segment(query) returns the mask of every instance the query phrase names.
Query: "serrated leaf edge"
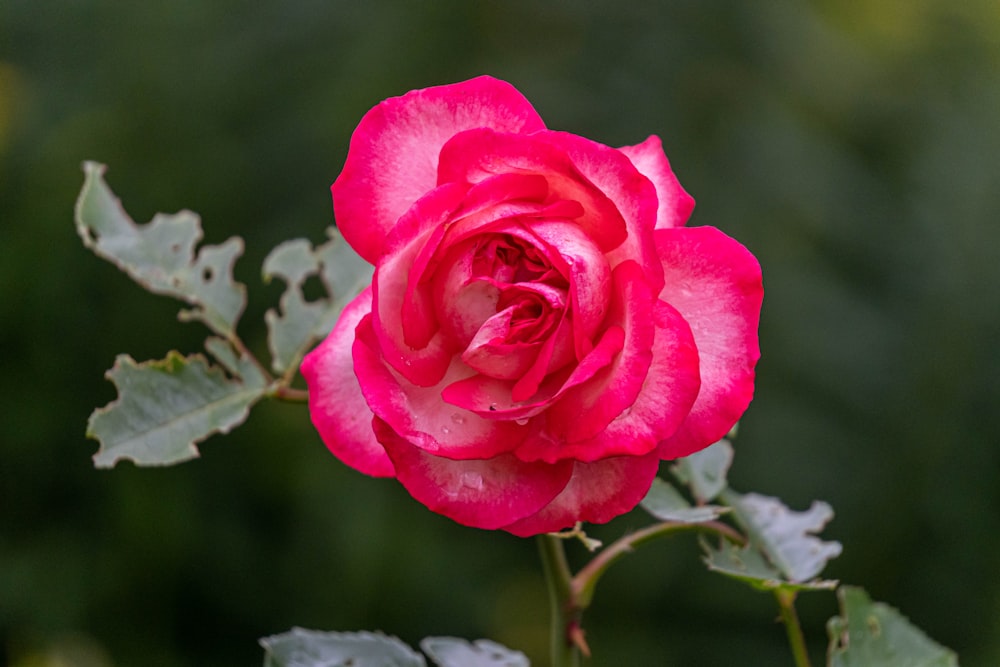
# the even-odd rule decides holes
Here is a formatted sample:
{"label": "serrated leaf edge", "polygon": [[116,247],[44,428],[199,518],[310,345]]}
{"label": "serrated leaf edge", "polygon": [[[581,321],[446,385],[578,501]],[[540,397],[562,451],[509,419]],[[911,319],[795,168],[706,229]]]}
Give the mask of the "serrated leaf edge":
{"label": "serrated leaf edge", "polygon": [[703,538],[699,538],[703,551],[702,560],[708,570],[743,582],[758,590],[771,591],[783,588],[791,590],[807,591],[818,590],[832,590],[838,587],[839,580],[827,580],[815,578],[808,581],[795,582],[782,577],[782,573],[773,565],[767,555],[751,543],[741,546],[731,545],[731,548],[738,549],[740,554],[753,551],[764,560],[765,564],[773,570],[774,577],[767,578],[755,576],[751,574],[741,574],[734,570],[726,569],[715,564],[712,560],[712,553],[722,553],[721,549],[715,550]]}
{"label": "serrated leaf edge", "polygon": [[[100,443],[98,451],[92,457],[96,468],[113,468],[119,461],[128,460],[143,466],[166,466],[200,457],[200,452],[197,445],[215,434],[225,434],[246,420],[253,405],[268,392],[265,384],[258,387],[254,386],[226,396],[219,404],[242,401],[248,396],[258,395],[248,402],[237,418],[227,425],[211,429],[201,437],[193,438],[189,444],[188,456],[168,462],[158,463],[143,463],[128,455],[118,455],[104,461],[111,445],[105,442],[94,431],[94,425],[96,420],[121,406],[124,400],[121,388],[115,380],[115,373],[124,365],[130,365],[135,369],[153,368],[167,364],[180,362],[190,364],[199,362],[203,364],[207,373],[221,375],[229,381],[244,384],[243,379],[226,373],[223,368],[210,362],[204,354],[198,353],[185,356],[176,350],[170,350],[163,359],[137,362],[129,354],[120,354],[116,356],[114,364],[103,376],[115,386],[118,394],[116,398],[104,406],[94,410],[88,418],[86,436]],[[241,401],[233,401],[237,397]],[[164,424],[157,427],[164,428]]]}
{"label": "serrated leaf edge", "polygon": [[[375,640],[388,642],[397,648],[410,652],[412,658],[422,665],[427,665],[424,657],[405,642],[395,636],[378,631],[328,631],[316,630],[295,626],[288,631],[260,638],[257,643],[265,650],[265,660],[273,659],[272,643],[276,640],[293,639],[298,638],[339,639],[343,638],[367,641]],[[267,661],[265,665],[271,664]]]}
{"label": "serrated leaf edge", "polygon": [[[83,222],[83,207],[85,195],[95,182],[107,195],[122,217],[128,221],[135,232],[148,227],[167,215],[159,212],[147,223],[137,223],[128,213],[121,200],[108,185],[104,176],[107,171],[107,166],[97,161],[83,161],[84,184],[75,202],[74,217],[76,230],[84,245],[96,255],[118,268],[142,288],[152,293],[171,297],[195,307],[178,311],[177,319],[182,322],[197,320],[202,322],[216,333],[228,337],[235,334],[236,327],[246,307],[247,295],[246,285],[232,279],[233,285],[240,296],[240,305],[230,322],[195,295],[147,284],[142,276],[134,273],[129,264],[102,249],[92,227]],[[194,219],[197,228],[194,237],[192,268],[199,268],[209,255],[216,252],[232,252],[231,257],[226,265],[227,273],[231,278],[235,261],[244,253],[244,243],[240,237],[231,237],[219,245],[200,245],[203,235],[200,215],[188,209],[181,209],[169,217],[190,216]]]}

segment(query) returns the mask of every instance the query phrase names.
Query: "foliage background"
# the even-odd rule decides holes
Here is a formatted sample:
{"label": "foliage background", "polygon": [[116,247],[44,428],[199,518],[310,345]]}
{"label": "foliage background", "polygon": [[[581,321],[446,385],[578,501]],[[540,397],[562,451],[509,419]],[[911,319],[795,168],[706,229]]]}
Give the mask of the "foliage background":
{"label": "foliage background", "polygon": [[[742,424],[733,479],[738,488],[778,495],[796,509],[822,497],[839,513],[826,534],[847,547],[828,573],[893,603],[970,665],[1000,664],[1000,579],[994,576],[1000,545],[1000,294],[997,271],[1000,242],[1000,6],[992,0],[866,0],[653,2],[367,2],[7,0],[0,5],[0,419],[0,662],[18,666],[259,664],[256,638],[298,625],[323,629],[383,629],[413,643],[426,634],[488,636],[539,657],[544,652],[546,607],[533,543],[459,527],[424,510],[391,481],[371,481],[346,469],[326,453],[301,406],[265,405],[237,433],[205,443],[201,460],[170,469],[93,471],[83,430],[89,411],[115,397],[102,374],[122,350],[141,360],[199,348],[205,330],[174,322],[175,303],[145,293],[81,247],[71,223],[84,158],[109,163],[108,179],[137,220],[186,207],[202,213],[209,243],[239,233],[248,243],[236,275],[250,286],[251,305],[240,331],[263,354],[262,311],[277,301],[279,286],[261,286],[258,267],[271,246],[298,235],[319,241],[331,218],[327,187],[340,170],[355,122],[379,99],[488,72],[515,83],[551,125],[619,146],[660,133],[681,180],[699,202],[693,223],[717,225],[749,246],[765,268],[766,293],[757,397]],[[596,664],[771,665],[791,662],[770,599],[702,571],[693,539],[678,538],[645,548],[607,575],[587,620]],[[835,611],[833,596],[815,593],[801,602],[817,663],[825,647],[823,621]],[[612,538],[646,520],[634,514],[599,532]]]}

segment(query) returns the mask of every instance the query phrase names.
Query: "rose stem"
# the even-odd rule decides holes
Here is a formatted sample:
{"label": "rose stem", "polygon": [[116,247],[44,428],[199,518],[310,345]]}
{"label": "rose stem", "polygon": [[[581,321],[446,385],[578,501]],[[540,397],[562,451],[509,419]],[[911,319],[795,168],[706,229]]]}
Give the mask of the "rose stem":
{"label": "rose stem", "polygon": [[774,593],[779,605],[782,620],[785,626],[788,639],[794,659],[796,667],[811,667],[811,665],[802,630],[794,604],[796,591],[779,588],[774,590]]}
{"label": "rose stem", "polygon": [[576,608],[571,599],[571,575],[566,558],[562,539],[547,533],[537,538],[549,595],[551,624],[550,631],[551,667],[577,667],[580,663],[580,651],[577,642],[582,640],[579,627],[580,610]]}
{"label": "rose stem", "polygon": [[273,397],[277,399],[292,402],[299,402],[303,403],[308,401],[308,391],[294,388],[283,385],[278,385],[273,391]]}
{"label": "rose stem", "polygon": [[715,534],[739,544],[745,543],[746,538],[729,526],[719,521],[710,521],[698,523],[689,523],[666,521],[644,528],[621,538],[604,549],[588,563],[572,578],[570,594],[573,607],[579,609],[580,613],[589,606],[598,581],[611,565],[632,551],[641,544],[661,537],[665,537],[680,532],[699,532]]}

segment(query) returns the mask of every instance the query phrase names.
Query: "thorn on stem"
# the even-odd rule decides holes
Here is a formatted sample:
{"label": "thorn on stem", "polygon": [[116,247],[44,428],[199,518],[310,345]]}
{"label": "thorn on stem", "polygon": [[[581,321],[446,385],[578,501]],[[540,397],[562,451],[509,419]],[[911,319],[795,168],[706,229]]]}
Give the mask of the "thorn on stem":
{"label": "thorn on stem", "polygon": [[585,638],[585,632],[577,621],[571,621],[567,628],[567,636],[571,644],[577,647],[577,648],[584,657],[589,659],[592,656],[590,650]]}

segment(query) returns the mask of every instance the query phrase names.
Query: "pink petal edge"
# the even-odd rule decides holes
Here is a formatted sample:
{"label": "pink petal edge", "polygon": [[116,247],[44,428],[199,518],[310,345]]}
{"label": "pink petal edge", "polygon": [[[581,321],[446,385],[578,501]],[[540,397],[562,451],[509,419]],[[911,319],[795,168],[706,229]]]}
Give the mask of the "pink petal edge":
{"label": "pink petal edge", "polygon": [[630,456],[610,458],[591,463],[574,462],[572,476],[562,492],[536,514],[503,526],[503,530],[522,537],[557,531],[571,527],[578,521],[598,524],[604,523],[635,508],[648,491],[658,471],[659,459],[655,451],[645,456]]}
{"label": "pink petal edge", "polygon": [[526,133],[544,129],[544,124],[528,100],[509,83],[487,76],[481,76],[467,81],[411,91],[403,96],[386,99],[366,113],[353,133],[343,170],[331,187],[337,226],[349,244],[366,260],[375,264],[383,252],[385,238],[401,216],[418,199],[437,185],[438,156],[441,148],[453,135],[468,129],[484,127],[503,132]]}
{"label": "pink petal edge", "polygon": [[658,205],[656,227],[658,229],[685,226],[695,206],[695,201],[683,188],[671,168],[659,137],[652,135],[642,143],[632,146],[626,146],[618,149],[630,159],[637,169],[653,183],[659,200]]}
{"label": "pink petal edge", "polygon": [[385,362],[372,328],[372,317],[365,317],[357,326],[353,352],[355,372],[360,382],[365,400],[371,411],[391,429],[410,443],[434,455],[455,459],[477,459],[490,458],[514,448],[523,440],[524,434],[518,425],[513,422],[483,419],[471,412],[442,400],[442,388],[473,372],[458,357],[454,358],[439,384],[427,388],[412,384]]}
{"label": "pink petal edge", "polygon": [[537,459],[551,461],[568,458],[586,462],[610,457],[643,455],[657,449],[661,442],[675,433],[686,418],[698,394],[700,385],[698,356],[693,336],[687,323],[675,309],[660,300],[654,308],[656,330],[653,346],[653,359],[644,378],[641,391],[632,404],[590,439],[574,442],[554,438],[540,425],[514,453],[525,461]]}
{"label": "pink petal edge", "polygon": [[408,442],[381,420],[375,419],[376,433],[396,465],[398,479],[413,497],[431,510],[464,525],[486,529],[496,529],[533,514],[546,505],[566,487],[573,470],[573,462],[562,462],[554,465],[539,463],[525,463],[508,454],[487,459],[455,460],[434,456]]}
{"label": "pink petal edge", "polygon": [[657,245],[664,268],[666,284],[659,297],[678,310],[691,327],[700,360],[701,389],[689,415],[676,433],[660,444],[660,455],[667,459],[682,457],[711,445],[725,435],[744,413],[753,397],[755,366],[760,356],[758,329],[763,293],[761,270],[756,258],[741,244],[712,226],[656,230]]}
{"label": "pink petal edge", "polygon": [[349,466],[365,474],[377,477],[394,477],[394,469],[383,447],[377,442],[372,427],[373,415],[364,398],[353,367],[352,348],[357,323],[370,312],[371,304],[371,291],[368,287],[344,308],[336,325],[327,338],[303,359],[300,369],[309,389],[309,409],[312,420],[324,443],[335,456]]}

